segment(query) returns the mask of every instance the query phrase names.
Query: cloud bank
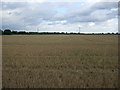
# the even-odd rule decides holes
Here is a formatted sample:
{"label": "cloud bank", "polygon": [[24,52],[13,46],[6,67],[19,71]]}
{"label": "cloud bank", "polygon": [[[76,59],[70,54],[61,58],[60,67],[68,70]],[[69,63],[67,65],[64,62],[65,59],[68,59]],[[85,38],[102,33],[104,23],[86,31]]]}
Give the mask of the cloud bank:
{"label": "cloud bank", "polygon": [[1,13],[2,11],[2,24],[2,29],[4,29],[8,28],[14,30],[21,30],[32,31],[47,32],[78,32],[79,30],[79,26],[81,26],[81,32],[87,33],[91,33],[96,32],[94,33],[105,32],[118,32],[118,2],[2,2],[2,7],[0,10]]}

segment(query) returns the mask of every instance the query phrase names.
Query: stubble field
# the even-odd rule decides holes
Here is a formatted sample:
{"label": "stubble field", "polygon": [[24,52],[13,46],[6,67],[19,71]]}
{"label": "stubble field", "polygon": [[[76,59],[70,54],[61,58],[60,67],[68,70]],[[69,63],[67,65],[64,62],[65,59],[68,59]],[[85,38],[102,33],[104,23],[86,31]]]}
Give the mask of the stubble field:
{"label": "stubble field", "polygon": [[118,36],[116,35],[11,35],[9,36],[5,35],[2,37],[3,39],[2,64],[3,68],[2,73],[3,74],[2,78],[2,82],[3,88],[113,88],[118,87]]}

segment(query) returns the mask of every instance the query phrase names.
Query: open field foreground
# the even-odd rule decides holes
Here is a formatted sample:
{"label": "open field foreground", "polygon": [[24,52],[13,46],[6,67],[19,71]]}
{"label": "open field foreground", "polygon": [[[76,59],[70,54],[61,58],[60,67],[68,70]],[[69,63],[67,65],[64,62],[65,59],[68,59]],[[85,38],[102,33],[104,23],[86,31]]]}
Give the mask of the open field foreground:
{"label": "open field foreground", "polygon": [[116,35],[17,35],[9,35],[11,36],[4,35],[3,38],[3,59],[2,63],[3,65],[2,80],[3,88],[113,88],[118,87],[118,36]]}

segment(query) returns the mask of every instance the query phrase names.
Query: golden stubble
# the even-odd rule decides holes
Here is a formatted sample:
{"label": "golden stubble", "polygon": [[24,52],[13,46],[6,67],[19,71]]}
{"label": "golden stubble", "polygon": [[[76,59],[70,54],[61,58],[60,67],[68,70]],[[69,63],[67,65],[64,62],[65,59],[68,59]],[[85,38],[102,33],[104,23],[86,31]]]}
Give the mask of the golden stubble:
{"label": "golden stubble", "polygon": [[10,36],[3,36],[3,80],[2,78],[3,87],[8,88],[113,88],[118,87],[118,54],[118,36],[116,35],[17,35],[14,35]]}

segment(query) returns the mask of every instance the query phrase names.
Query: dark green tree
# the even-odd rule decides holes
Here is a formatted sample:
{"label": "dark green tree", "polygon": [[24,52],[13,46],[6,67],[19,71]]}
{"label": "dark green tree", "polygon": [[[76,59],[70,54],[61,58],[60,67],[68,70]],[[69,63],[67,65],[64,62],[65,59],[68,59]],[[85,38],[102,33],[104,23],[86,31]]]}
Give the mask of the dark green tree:
{"label": "dark green tree", "polygon": [[5,35],[11,35],[12,33],[10,29],[5,29],[3,33]]}

